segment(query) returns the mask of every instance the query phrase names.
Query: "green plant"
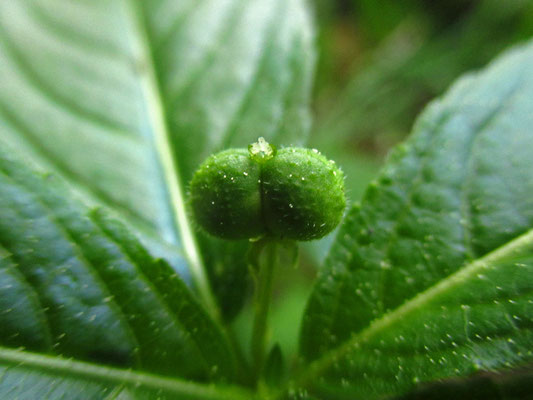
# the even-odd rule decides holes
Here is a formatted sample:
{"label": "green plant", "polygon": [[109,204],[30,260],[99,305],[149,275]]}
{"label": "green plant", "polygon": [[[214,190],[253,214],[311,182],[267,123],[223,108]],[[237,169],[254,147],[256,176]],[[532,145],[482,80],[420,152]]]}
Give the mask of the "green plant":
{"label": "green plant", "polygon": [[[533,331],[533,167],[531,159],[533,110],[533,41],[508,51],[483,71],[463,78],[423,112],[408,140],[393,152],[376,181],[369,185],[360,204],[350,204],[314,285],[303,316],[297,355],[268,337],[267,311],[275,280],[286,281],[294,273],[295,247],[279,241],[224,241],[197,232],[186,210],[185,190],[203,159],[226,148],[244,148],[259,137],[287,146],[302,144],[309,126],[309,100],[313,66],[312,31],[305,6],[301,0],[211,1],[3,0],[0,4],[0,395],[4,399],[310,399],[455,398],[523,399],[532,391]],[[235,317],[247,302],[248,263],[256,283],[255,320],[249,352]],[[298,316],[285,314],[285,323],[293,325]]]}

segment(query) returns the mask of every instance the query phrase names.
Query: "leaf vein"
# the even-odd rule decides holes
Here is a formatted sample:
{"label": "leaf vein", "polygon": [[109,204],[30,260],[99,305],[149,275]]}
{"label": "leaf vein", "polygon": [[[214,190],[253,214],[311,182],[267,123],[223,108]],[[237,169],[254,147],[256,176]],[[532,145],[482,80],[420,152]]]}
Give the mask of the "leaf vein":
{"label": "leaf vein", "polygon": [[223,400],[250,399],[251,395],[247,390],[233,386],[220,386],[204,385],[175,378],[169,378],[143,372],[98,365],[86,362],[45,355],[0,347],[0,361],[14,366],[21,365],[36,369],[53,373],[85,378],[115,384],[122,384],[130,388],[143,388],[155,391],[163,391],[177,395],[186,396],[200,400]]}
{"label": "leaf vein", "polygon": [[67,163],[56,157],[52,151],[42,145],[38,138],[38,134],[23,121],[20,117],[16,115],[0,100],[0,113],[24,139],[24,140],[40,157],[48,162],[57,170],[70,180],[76,182],[81,186],[87,189],[88,193],[105,204],[118,208],[133,219],[144,228],[148,229],[152,224],[127,204],[115,198],[113,198],[103,190],[99,188],[89,179],[80,174],[72,168]]}
{"label": "leaf vein", "polygon": [[[24,288],[28,290],[28,294],[29,300],[41,321],[40,325],[43,329],[46,343],[48,349],[52,349],[52,332],[50,322],[44,310],[39,293],[29,280],[15,264],[9,263],[9,266],[4,269],[13,276]],[[0,249],[7,249],[0,239]],[[13,254],[12,257],[16,258]]]}
{"label": "leaf vein", "polygon": [[375,320],[366,328],[356,334],[339,346],[326,352],[318,359],[312,362],[306,370],[295,381],[304,385],[318,375],[323,372],[346,354],[353,350],[357,344],[367,340],[379,332],[398,321],[404,316],[413,312],[422,304],[427,303],[436,296],[447,291],[477,273],[488,265],[516,252],[522,251],[529,248],[532,241],[533,243],[533,228],[531,230],[508,243],[503,245],[482,257],[465,266],[461,269],[420,293],[397,308]]}
{"label": "leaf vein", "polygon": [[[123,327],[127,328],[130,338],[139,346],[139,341],[129,322],[125,312],[118,303],[116,297],[112,295],[113,293],[100,274],[97,267],[85,255],[83,247],[76,239],[74,235],[72,235],[70,230],[65,224],[60,217],[58,217],[45,201],[38,196],[23,183],[17,181],[2,170],[2,174],[15,185],[24,190],[39,204],[47,214],[50,222],[54,224],[58,231],[62,236],[66,243],[68,243],[75,254],[80,264],[84,266],[87,272],[95,279],[103,293],[105,298],[111,299],[107,304],[115,311],[117,316],[122,316]],[[136,354],[133,354],[139,365],[141,361]],[[18,210],[14,210],[19,214]]]}
{"label": "leaf vein", "polygon": [[72,115],[76,115],[81,121],[88,122],[103,128],[107,131],[123,136],[132,137],[139,137],[135,135],[132,136],[130,129],[100,113],[88,109],[62,94],[55,89],[54,85],[47,82],[42,78],[38,74],[31,65],[24,57],[23,53],[19,50],[5,27],[0,23],[0,32],[4,33],[0,35],[0,39],[4,44],[6,49],[11,55],[10,59],[14,61],[18,66],[17,70],[23,74],[26,82],[40,94],[54,104],[63,111],[68,110]]}
{"label": "leaf vein", "polygon": [[[129,251],[111,235],[107,231],[105,228],[97,218],[91,218],[91,221],[95,223],[101,233],[110,241],[116,245],[120,252],[129,263],[134,266],[137,273],[137,277],[145,283],[150,288],[152,293],[157,297],[158,301],[165,309],[167,315],[171,316],[172,320],[185,331],[188,332],[187,328],[183,324],[174,311],[169,305],[162,294],[158,289],[147,277],[143,271],[143,267],[132,257]],[[211,367],[210,363],[203,352],[202,352],[199,344],[192,334],[192,340],[189,340],[194,346],[198,354],[202,359],[207,370]]]}

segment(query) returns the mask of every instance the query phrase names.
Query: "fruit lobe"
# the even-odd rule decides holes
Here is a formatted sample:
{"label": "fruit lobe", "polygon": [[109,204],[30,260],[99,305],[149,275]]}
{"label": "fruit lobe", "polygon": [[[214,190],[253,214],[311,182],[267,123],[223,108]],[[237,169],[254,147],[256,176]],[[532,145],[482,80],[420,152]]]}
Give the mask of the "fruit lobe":
{"label": "fruit lobe", "polygon": [[265,163],[262,170],[263,190],[263,213],[268,231],[274,236],[304,241],[316,239],[322,237],[333,230],[339,223],[346,205],[343,174],[334,163],[329,161],[315,150],[300,148],[286,148],[278,151],[274,162]]}
{"label": "fruit lobe", "polygon": [[211,235],[226,239],[242,239],[256,237],[263,235],[265,231],[262,221],[261,210],[260,166],[251,159],[246,149],[230,149],[211,156],[202,164],[196,172],[191,182],[190,199],[194,216],[197,223]]}

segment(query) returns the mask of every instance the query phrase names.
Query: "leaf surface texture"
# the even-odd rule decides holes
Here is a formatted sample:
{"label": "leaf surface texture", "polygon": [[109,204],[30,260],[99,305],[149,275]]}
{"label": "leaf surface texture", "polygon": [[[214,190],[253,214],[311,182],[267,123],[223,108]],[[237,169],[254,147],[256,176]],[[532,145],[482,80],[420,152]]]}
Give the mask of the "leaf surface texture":
{"label": "leaf surface texture", "polygon": [[484,71],[463,78],[441,99],[430,105],[418,120],[411,138],[394,152],[377,181],[369,186],[361,205],[352,207],[339,233],[307,307],[301,337],[301,352],[307,361],[315,361],[301,380],[310,383],[311,378],[326,373],[316,386],[333,398],[354,398],[371,399],[404,393],[420,382],[518,366],[532,359],[533,330],[533,164],[531,160],[533,112],[533,45],[529,43],[505,54]]}

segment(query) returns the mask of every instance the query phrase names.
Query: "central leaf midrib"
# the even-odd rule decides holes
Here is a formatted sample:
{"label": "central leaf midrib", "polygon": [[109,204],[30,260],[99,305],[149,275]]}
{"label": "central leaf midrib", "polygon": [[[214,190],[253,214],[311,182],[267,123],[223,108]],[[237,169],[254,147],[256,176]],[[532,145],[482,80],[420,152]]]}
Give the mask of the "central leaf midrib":
{"label": "central leaf midrib", "polygon": [[533,245],[533,229],[532,229],[484,256],[466,265],[451,275],[435,284],[435,285],[420,293],[413,298],[394,310],[373,321],[370,325],[339,346],[327,352],[320,358],[311,363],[295,381],[300,386],[304,386],[309,383],[312,379],[320,375],[337,361],[347,354],[358,344],[368,340],[378,333],[386,329],[410,313],[415,311],[441,294],[466,280],[487,266],[512,254],[523,250],[528,246]]}
{"label": "central leaf midrib", "polygon": [[228,399],[247,399],[251,397],[243,388],[231,386],[217,387],[204,385],[175,378],[166,377],[147,373],[99,365],[75,360],[0,347],[0,364],[7,364],[32,368],[42,372],[48,372],[55,375],[80,377],[100,382],[106,382],[118,385],[123,385],[134,388],[142,387],[157,391],[161,390],[179,395],[193,396],[196,398],[217,400]]}
{"label": "central leaf midrib", "polygon": [[127,15],[131,20],[132,42],[145,68],[140,74],[141,84],[144,94],[150,122],[153,133],[155,150],[158,156],[168,192],[168,200],[176,229],[180,234],[184,254],[188,261],[190,270],[198,290],[205,304],[210,312],[216,314],[217,306],[210,288],[198,247],[184,206],[185,202],[176,158],[172,150],[168,125],[165,115],[165,107],[153,57],[150,39],[147,30],[145,18],[139,4],[133,0],[125,0]]}

